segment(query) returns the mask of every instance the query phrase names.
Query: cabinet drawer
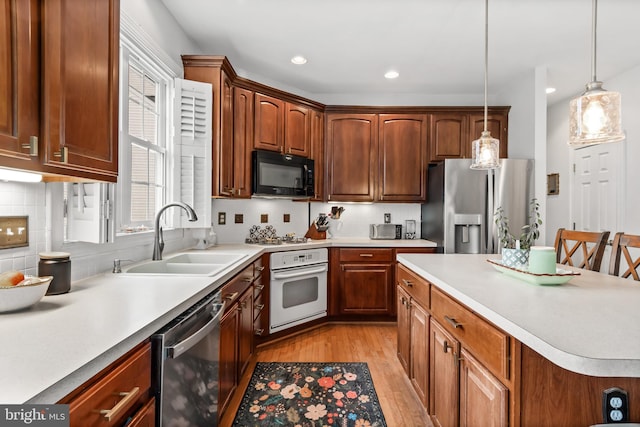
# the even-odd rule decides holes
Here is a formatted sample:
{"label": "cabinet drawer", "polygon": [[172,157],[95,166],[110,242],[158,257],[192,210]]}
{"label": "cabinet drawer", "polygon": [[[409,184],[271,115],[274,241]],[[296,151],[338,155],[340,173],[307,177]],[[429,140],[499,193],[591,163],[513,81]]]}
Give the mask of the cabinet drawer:
{"label": "cabinet drawer", "polygon": [[442,325],[453,335],[462,342],[465,347],[492,372],[501,379],[509,380],[509,336],[448,296],[434,287],[431,293],[431,308],[432,314],[437,320]]}
{"label": "cabinet drawer", "polygon": [[262,293],[260,293],[257,298],[254,298],[254,302],[253,306],[254,314],[253,313],[254,319],[257,319],[260,315],[265,306]]}
{"label": "cabinet drawer", "polygon": [[126,418],[134,413],[142,404],[147,402],[151,385],[151,345],[148,343],[114,365],[104,376],[79,395],[75,397],[69,402],[70,426],[106,426],[121,425]]}
{"label": "cabinet drawer", "polygon": [[353,249],[340,249],[340,262],[389,262],[393,261],[393,249],[367,248],[355,248]]}
{"label": "cabinet drawer", "polygon": [[240,295],[242,295],[251,284],[253,280],[253,269],[254,271],[253,263],[239,273],[222,287],[221,296],[222,300],[226,302],[225,313],[230,308]]}
{"label": "cabinet drawer", "polygon": [[264,288],[265,288],[262,277],[258,277],[254,282],[254,299],[257,299],[260,294],[263,293]]}
{"label": "cabinet drawer", "polygon": [[254,272],[253,277],[256,278],[261,276],[265,268],[262,261],[262,258],[258,258],[253,264]]}
{"label": "cabinet drawer", "polygon": [[426,308],[430,308],[430,283],[416,275],[404,266],[398,263],[396,275],[398,286],[402,287],[412,298],[419,302],[422,307]]}

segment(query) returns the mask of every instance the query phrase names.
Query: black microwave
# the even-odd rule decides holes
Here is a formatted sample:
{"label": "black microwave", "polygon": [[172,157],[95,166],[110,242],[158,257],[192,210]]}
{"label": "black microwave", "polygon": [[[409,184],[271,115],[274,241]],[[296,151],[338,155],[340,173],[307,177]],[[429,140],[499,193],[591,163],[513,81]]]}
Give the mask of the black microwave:
{"label": "black microwave", "polygon": [[269,196],[299,198],[313,197],[314,193],[314,161],[304,157],[263,150],[253,150],[252,155],[252,192],[254,196]]}

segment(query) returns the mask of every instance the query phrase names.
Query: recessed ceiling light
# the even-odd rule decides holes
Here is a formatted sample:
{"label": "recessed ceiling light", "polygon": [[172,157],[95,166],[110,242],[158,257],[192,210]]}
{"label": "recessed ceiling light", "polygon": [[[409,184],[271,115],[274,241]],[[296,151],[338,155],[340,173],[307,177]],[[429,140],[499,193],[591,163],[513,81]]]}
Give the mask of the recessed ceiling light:
{"label": "recessed ceiling light", "polygon": [[398,77],[399,77],[399,73],[397,71],[391,70],[387,72],[386,72],[384,76],[385,78],[390,79],[394,79]]}
{"label": "recessed ceiling light", "polygon": [[551,94],[555,92],[556,90],[556,88],[551,87],[547,87],[549,88],[546,88],[546,94]]}
{"label": "recessed ceiling light", "polygon": [[298,65],[302,65],[306,63],[307,61],[307,60],[304,56],[298,55],[293,57],[292,56],[291,61],[292,63]]}

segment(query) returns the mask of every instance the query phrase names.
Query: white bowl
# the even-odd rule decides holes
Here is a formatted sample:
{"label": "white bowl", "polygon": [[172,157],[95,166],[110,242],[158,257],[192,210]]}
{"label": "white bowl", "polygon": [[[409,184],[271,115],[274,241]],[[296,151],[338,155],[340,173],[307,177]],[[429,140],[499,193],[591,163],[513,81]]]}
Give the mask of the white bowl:
{"label": "white bowl", "polygon": [[45,295],[53,276],[44,276],[42,277],[27,277],[21,282],[14,286],[4,287],[0,287],[0,312],[6,312],[13,311],[25,308],[35,304]]}

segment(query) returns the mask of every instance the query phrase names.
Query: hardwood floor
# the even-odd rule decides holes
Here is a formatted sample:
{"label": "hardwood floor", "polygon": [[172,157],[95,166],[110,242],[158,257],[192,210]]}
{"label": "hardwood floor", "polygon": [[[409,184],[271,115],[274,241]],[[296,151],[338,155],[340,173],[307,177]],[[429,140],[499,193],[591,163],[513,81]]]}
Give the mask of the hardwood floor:
{"label": "hardwood floor", "polygon": [[328,324],[259,348],[240,383],[239,387],[221,421],[220,427],[230,427],[238,407],[257,361],[274,362],[296,361],[301,362],[321,362],[330,361],[353,362],[364,362],[368,364],[375,387],[388,427],[433,427],[416,395],[396,356],[396,323],[382,324],[360,323],[362,324]]}

